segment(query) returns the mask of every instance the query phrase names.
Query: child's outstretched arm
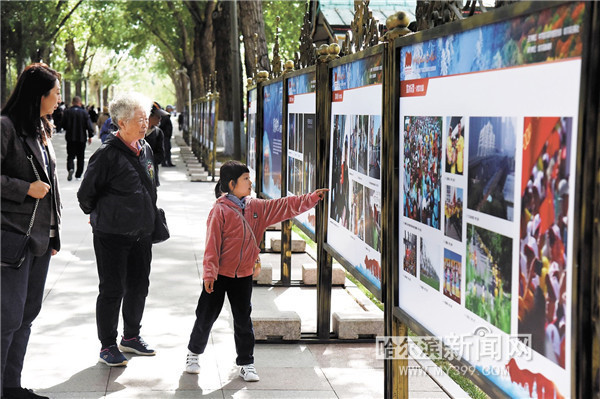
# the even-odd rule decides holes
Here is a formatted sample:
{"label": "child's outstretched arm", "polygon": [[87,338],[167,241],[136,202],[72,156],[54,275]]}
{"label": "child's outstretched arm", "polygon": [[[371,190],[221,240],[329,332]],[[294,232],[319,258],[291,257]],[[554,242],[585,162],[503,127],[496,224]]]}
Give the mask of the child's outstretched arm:
{"label": "child's outstretched arm", "polygon": [[264,201],[265,207],[263,214],[265,215],[265,227],[296,216],[312,208],[321,200],[325,197],[325,193],[330,190],[325,188],[321,189],[318,189],[311,193],[298,196],[292,196],[280,198],[280,199]]}

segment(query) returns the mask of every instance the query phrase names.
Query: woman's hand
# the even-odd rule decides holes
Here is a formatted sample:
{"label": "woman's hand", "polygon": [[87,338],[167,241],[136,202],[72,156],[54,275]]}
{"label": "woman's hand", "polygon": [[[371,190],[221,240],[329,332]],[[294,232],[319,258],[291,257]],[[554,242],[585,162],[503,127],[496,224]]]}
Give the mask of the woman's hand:
{"label": "woman's hand", "polygon": [[325,188],[321,189],[319,189],[315,190],[313,194],[317,194],[321,200],[323,200],[325,196],[325,193],[329,191],[329,189]]}
{"label": "woman's hand", "polygon": [[37,181],[30,183],[29,189],[27,193],[27,195],[37,199],[41,199],[44,198],[49,191],[50,189],[50,185],[40,180],[37,180]]}
{"label": "woman's hand", "polygon": [[204,280],[204,287],[208,294],[211,294],[214,290],[214,280]]}

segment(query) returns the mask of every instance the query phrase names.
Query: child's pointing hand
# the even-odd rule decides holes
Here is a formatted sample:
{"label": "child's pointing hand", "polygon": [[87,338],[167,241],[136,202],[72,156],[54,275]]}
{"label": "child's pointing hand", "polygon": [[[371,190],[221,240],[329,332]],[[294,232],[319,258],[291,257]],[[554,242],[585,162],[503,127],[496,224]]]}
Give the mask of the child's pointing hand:
{"label": "child's pointing hand", "polygon": [[324,199],[325,195],[325,193],[329,191],[329,189],[325,188],[321,189],[318,189],[314,191],[319,197],[322,201]]}

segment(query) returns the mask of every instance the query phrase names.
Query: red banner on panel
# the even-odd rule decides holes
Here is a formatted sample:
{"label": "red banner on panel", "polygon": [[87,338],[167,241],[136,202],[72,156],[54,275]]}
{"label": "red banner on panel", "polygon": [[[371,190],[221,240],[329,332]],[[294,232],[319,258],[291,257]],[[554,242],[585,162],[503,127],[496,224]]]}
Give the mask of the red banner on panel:
{"label": "red banner on panel", "polygon": [[401,88],[401,97],[420,96],[424,96],[427,94],[428,80],[430,79],[425,78],[423,79],[419,79],[404,81],[400,82]]}
{"label": "red banner on panel", "polygon": [[295,99],[295,96],[293,95],[289,95],[288,98],[288,104],[293,104]]}
{"label": "red banner on panel", "polygon": [[343,102],[343,90],[341,91],[334,91],[332,94],[332,102]]}

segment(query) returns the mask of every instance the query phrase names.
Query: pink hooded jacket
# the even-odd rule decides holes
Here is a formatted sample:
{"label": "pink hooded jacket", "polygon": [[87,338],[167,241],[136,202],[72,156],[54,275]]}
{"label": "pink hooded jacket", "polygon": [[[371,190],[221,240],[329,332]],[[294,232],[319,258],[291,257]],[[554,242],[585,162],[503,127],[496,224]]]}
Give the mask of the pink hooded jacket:
{"label": "pink hooded jacket", "polygon": [[[255,262],[260,251],[258,245],[267,227],[273,224],[296,216],[314,207],[319,201],[319,196],[313,193],[300,196],[292,196],[279,199],[265,200],[247,197],[244,211],[224,196],[218,199],[209,214],[207,222],[207,230],[206,245],[203,263],[203,280],[216,280],[218,274],[229,277],[246,277],[252,275]],[[244,217],[247,223],[241,220],[240,214]]]}

